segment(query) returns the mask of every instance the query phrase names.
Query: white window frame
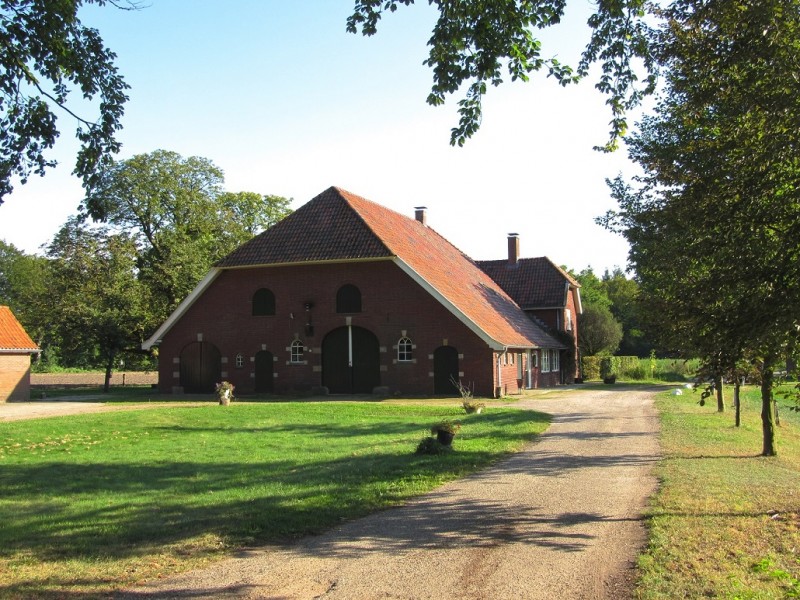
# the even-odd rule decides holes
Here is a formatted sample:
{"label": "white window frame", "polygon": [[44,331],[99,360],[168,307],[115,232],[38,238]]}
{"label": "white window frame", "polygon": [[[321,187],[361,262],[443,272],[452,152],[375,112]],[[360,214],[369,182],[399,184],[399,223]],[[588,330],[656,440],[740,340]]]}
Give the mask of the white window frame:
{"label": "white window frame", "polygon": [[294,340],[290,346],[290,364],[302,364],[304,361],[304,356],[305,348],[303,342],[299,340]]}
{"label": "white window frame", "polygon": [[551,371],[555,372],[560,371],[560,352],[557,348],[552,351],[551,367]]}
{"label": "white window frame", "polygon": [[571,310],[567,308],[566,310],[565,308],[565,327],[566,331],[572,331],[573,329],[573,325],[572,314]]}
{"label": "white window frame", "polygon": [[542,359],[541,372],[544,373],[550,372],[550,350],[545,348],[542,352]]}
{"label": "white window frame", "polygon": [[235,367],[238,368],[242,368],[244,365],[244,358],[241,354],[237,354],[235,357]]}
{"label": "white window frame", "polygon": [[397,345],[397,362],[413,362],[413,342],[406,336],[399,338]]}

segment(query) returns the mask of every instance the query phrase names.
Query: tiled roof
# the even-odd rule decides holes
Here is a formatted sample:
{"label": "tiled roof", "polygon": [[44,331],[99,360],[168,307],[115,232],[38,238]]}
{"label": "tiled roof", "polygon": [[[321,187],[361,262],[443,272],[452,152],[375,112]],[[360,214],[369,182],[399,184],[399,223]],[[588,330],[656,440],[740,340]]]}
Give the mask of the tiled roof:
{"label": "tiled roof", "polygon": [[390,257],[391,253],[362,220],[357,217],[337,189],[332,187],[322,193],[267,230],[241,246],[216,264],[220,268],[246,266]]}
{"label": "tiled roof", "polygon": [[402,267],[418,280],[425,283],[449,305],[492,340],[509,347],[564,347],[532,321],[496,283],[470,259],[432,229],[412,218],[405,216],[344,190],[332,186],[274,226],[239,248],[218,263],[216,267],[229,268],[261,265],[396,257]]}
{"label": "tiled roof", "polygon": [[0,352],[16,351],[27,352],[38,352],[39,349],[13,314],[8,306],[0,306]]}
{"label": "tiled roof", "polygon": [[562,308],[566,306],[567,296],[567,283],[576,288],[581,286],[571,276],[545,256],[536,258],[520,259],[515,263],[510,263],[506,260],[478,261],[478,266],[483,270],[524,309],[543,308]]}

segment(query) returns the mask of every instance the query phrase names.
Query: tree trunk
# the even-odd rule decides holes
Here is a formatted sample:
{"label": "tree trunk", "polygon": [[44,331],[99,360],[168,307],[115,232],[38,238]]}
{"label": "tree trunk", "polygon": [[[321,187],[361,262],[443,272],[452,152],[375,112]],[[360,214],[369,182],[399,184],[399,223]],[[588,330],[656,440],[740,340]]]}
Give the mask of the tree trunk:
{"label": "tree trunk", "polygon": [[741,384],[737,377],[734,384],[734,396],[735,418],[735,426],[740,428],[741,420],[740,392]]}
{"label": "tree trunk", "polygon": [[777,450],[775,436],[775,424],[772,399],[773,373],[771,364],[765,362],[761,375],[761,391],[762,409],[761,413],[763,437],[763,446],[762,455],[767,456],[777,456]]}
{"label": "tree trunk", "polygon": [[717,406],[718,412],[725,412],[724,394],[723,385],[723,381],[722,377],[718,377],[715,381],[716,394],[717,398]]}
{"label": "tree trunk", "polygon": [[112,353],[107,362],[106,366],[104,384],[103,393],[110,393],[110,380],[112,375],[112,371],[114,366],[115,357],[115,353]]}

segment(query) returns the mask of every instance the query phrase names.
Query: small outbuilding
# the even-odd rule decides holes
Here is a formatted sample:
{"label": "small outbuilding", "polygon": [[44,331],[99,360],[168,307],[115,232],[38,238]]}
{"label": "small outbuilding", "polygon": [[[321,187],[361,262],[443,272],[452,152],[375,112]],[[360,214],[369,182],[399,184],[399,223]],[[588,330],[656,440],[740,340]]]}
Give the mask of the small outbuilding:
{"label": "small outbuilding", "polygon": [[31,355],[39,353],[39,349],[16,318],[8,306],[0,306],[0,402],[17,401],[30,401],[30,379]]}

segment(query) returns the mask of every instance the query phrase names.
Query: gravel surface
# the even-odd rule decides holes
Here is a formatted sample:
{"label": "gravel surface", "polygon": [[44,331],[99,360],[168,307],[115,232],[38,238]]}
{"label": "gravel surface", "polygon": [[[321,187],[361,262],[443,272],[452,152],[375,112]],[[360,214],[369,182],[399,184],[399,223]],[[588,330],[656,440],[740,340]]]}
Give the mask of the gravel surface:
{"label": "gravel surface", "polygon": [[652,468],[660,456],[657,434],[658,422],[653,403],[653,392],[616,388],[608,390],[560,390],[545,400],[525,400],[518,405],[554,414],[554,422],[547,432],[523,451],[485,471],[446,485],[401,507],[350,522],[323,535],[306,538],[290,546],[251,549],[204,569],[166,579],[119,594],[118,598],[154,598],[379,599],[467,598],[472,599],[614,599],[631,597],[635,558],[647,539],[641,516],[647,500],[657,487]]}

